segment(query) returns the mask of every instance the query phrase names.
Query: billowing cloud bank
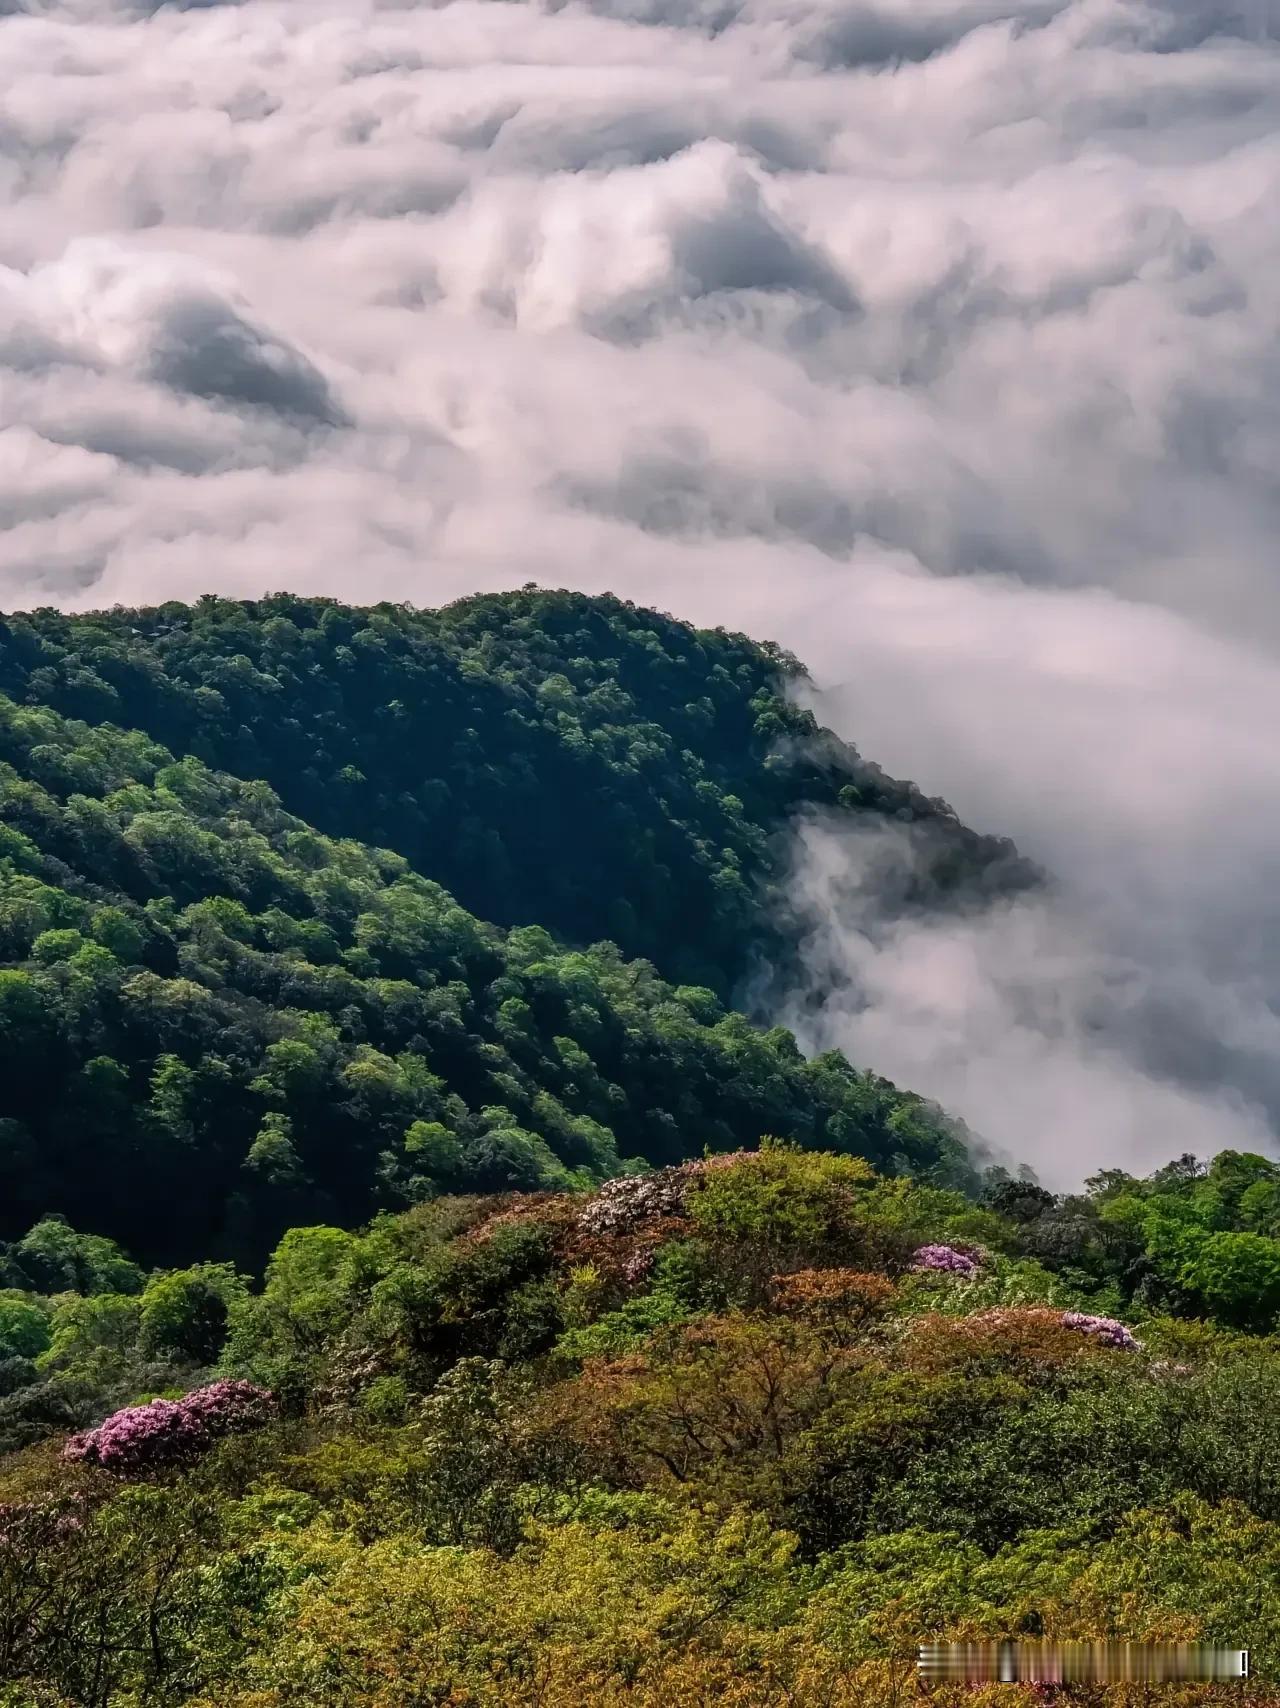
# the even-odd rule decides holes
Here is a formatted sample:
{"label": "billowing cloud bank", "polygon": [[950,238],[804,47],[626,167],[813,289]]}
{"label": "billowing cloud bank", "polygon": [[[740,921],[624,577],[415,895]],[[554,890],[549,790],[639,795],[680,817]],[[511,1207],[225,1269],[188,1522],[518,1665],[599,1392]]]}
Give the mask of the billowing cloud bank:
{"label": "billowing cloud bank", "polygon": [[240,5],[0,0],[0,606],[104,603],[279,588],[420,602],[531,579],[617,592],[783,640],[814,665],[822,716],[981,826],[1009,833],[1062,878],[1054,896],[951,925],[886,926],[876,888],[908,850],[808,827],[797,849],[796,899],[811,928],[814,976],[839,988],[820,1011],[794,1004],[805,1031],[941,1098],[1059,1184],[1106,1160],[1147,1161],[1230,1143],[1275,1147],[1280,1125],[1280,482],[1280,0],[451,0],[243,0]]}

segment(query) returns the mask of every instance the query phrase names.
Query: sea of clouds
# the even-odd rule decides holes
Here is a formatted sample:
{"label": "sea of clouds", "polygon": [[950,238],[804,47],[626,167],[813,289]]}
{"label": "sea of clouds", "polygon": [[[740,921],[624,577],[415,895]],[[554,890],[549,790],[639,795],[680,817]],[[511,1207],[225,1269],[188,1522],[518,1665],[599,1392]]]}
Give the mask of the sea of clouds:
{"label": "sea of clouds", "polygon": [[1056,1186],[1109,1162],[1140,1166],[1228,1145],[1280,1151],[1280,0],[398,0],[270,0],[159,6],[116,0],[0,1],[0,607],[104,604],[278,589],[424,603],[527,581],[604,590],[783,641],[811,665],[818,716],[984,829],[1008,834],[1057,876],[1051,891],[956,920],[891,922],[876,900],[912,852],[899,833],[852,836],[815,821],[797,834],[794,896],[809,937],[810,984],[773,1000],[813,1047],[828,1045],[938,1098]]}

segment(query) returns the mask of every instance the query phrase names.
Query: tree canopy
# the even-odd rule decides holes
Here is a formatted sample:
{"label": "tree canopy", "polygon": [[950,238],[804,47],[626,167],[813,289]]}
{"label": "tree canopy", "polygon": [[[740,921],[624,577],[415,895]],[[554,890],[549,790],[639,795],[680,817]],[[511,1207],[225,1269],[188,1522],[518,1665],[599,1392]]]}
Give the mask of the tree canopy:
{"label": "tree canopy", "polygon": [[702,630],[613,598],[534,590],[466,599],[438,611],[386,604],[365,610],[285,593],[254,602],[220,599],[77,617],[46,608],[0,624],[0,691],[94,725],[112,722],[243,779],[269,782],[285,808],[324,833],[396,850],[481,918],[501,925],[539,924],[580,945],[605,937],[681,982],[709,985],[725,998],[762,944],[777,948],[775,888],[786,852],[779,836],[795,813],[818,808],[918,824],[929,851],[923,882],[945,890],[1025,884],[1035,876],[1007,842],[967,831],[944,804],[892,779],[817,724],[786,692],[804,673],[781,649],[720,630]]}
{"label": "tree canopy", "polygon": [[[783,694],[790,660],[737,637],[702,633],[614,601],[541,594],[471,601],[436,614],[389,607],[364,612],[290,597],[71,618],[47,611],[7,621],[1,645],[0,733],[0,1238],[56,1212],[149,1258],[257,1262],[292,1221],[347,1222],[446,1190],[562,1187],[779,1132],[952,1182],[972,1177],[960,1129],[937,1110],[834,1055],[806,1062],[785,1030],[752,1027],[723,996],[766,937],[774,839],[793,810],[917,813],[936,835],[938,883],[1023,873],[1007,845],[986,842],[819,731]],[[456,880],[484,916],[463,905],[441,880]],[[591,935],[611,925],[627,947]],[[711,982],[679,981],[691,964]]]}

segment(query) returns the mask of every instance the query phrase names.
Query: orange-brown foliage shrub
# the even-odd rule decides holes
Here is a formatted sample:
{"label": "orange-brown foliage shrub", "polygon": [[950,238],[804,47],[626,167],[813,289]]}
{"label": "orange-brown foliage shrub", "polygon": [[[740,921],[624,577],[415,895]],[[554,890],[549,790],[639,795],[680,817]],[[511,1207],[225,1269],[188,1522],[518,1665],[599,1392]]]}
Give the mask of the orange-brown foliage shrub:
{"label": "orange-brown foliage shrub", "polygon": [[1010,1374],[1051,1371],[1086,1360],[1117,1356],[1113,1351],[1064,1324],[1062,1311],[1048,1307],[994,1307],[964,1318],[932,1313],[916,1319],[902,1345],[902,1357],[911,1367],[927,1371],[994,1366]]}

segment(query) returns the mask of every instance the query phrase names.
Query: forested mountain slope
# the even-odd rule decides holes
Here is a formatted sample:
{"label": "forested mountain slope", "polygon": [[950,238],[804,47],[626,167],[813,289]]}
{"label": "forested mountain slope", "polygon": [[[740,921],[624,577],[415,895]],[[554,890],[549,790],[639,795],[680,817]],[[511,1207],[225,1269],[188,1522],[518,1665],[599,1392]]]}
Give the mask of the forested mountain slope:
{"label": "forested mountain slope", "polygon": [[[921,878],[901,907],[952,905],[1036,879],[1015,853],[865,763],[786,699],[794,662],[739,637],[701,633],[615,601],[528,592],[427,613],[281,598],[80,617],[10,617],[0,632],[0,1708],[413,1708],[446,1701],[460,1708],[905,1707],[915,1699],[914,1646],[928,1634],[1201,1640],[1254,1650],[1254,1680],[1170,1694],[1179,1707],[1280,1702],[1280,1452],[1280,1164],[1231,1151],[1136,1179],[1113,1169],[1065,1199],[976,1163],[957,1122],[834,1053],[806,1061],[786,1030],[757,1028],[728,1004],[757,957],[788,953],[779,889],[794,815],[911,824]],[[1034,1708],[1040,1687],[943,1688],[937,1707]],[[1129,1708],[1125,1688],[1061,1699]]]}
{"label": "forested mountain slope", "polygon": [[[322,1218],[347,1222],[445,1190],[557,1187],[758,1140],[770,1130],[955,1183],[974,1179],[958,1130],[942,1114],[833,1055],[806,1063],[787,1032],[756,1030],[720,1000],[767,926],[780,835],[793,810],[910,814],[930,832],[939,887],[1027,880],[1009,845],[972,835],[941,808],[866,766],[782,697],[787,661],[742,639],[698,632],[614,601],[539,594],[470,601],[442,613],[363,611],[285,598],[73,619],[50,613],[7,620],[0,649],[0,715],[0,1237],[15,1237],[46,1211],[119,1238],[148,1260],[230,1255],[255,1262],[289,1223]],[[665,968],[704,967],[712,985],[673,984],[594,934],[609,921]],[[456,879],[513,930],[467,911],[438,880]]]}
{"label": "forested mountain slope", "polygon": [[690,626],[614,598],[536,591],[470,598],[436,612],[386,605],[365,610],[284,594],[252,603],[220,599],[76,617],[45,609],[0,623],[0,691],[79,719],[131,728],[243,779],[269,781],[285,807],[322,831],[396,850],[481,918],[500,924],[539,924],[580,945],[605,937],[677,980],[709,985],[726,998],[757,952],[784,949],[773,928],[783,832],[792,814],[816,807],[919,823],[928,890],[1009,887],[1033,876],[1007,841],[975,835],[912,785],[893,781],[785,698],[800,665],[774,646]]}
{"label": "forested mountain slope", "polygon": [[48,1209],[122,1238],[142,1255],[253,1254],[291,1222],[323,1215],[357,1221],[381,1201],[401,1203],[442,1188],[535,1187],[598,1179],[633,1158],[658,1163],[782,1130],[908,1168],[963,1175],[968,1166],[943,1117],[831,1055],[806,1063],[785,1031],[760,1032],[699,987],[673,987],[608,944],[574,951],[535,925],[506,932],[478,920],[398,855],[323,836],[284,811],[266,783],[237,781],[190,758],[178,761],[147,738],[0,701],[0,1162],[0,1225],[11,1236]]}

